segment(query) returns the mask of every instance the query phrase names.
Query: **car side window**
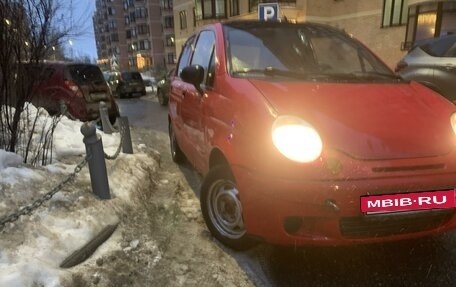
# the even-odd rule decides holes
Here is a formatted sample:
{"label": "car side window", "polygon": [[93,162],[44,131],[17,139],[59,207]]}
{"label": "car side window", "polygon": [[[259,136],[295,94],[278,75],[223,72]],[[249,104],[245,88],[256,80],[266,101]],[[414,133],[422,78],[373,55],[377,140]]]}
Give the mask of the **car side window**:
{"label": "car side window", "polygon": [[178,66],[177,75],[180,76],[182,69],[188,66],[189,59],[191,55],[193,48],[193,46],[194,36],[190,38],[189,38],[184,45],[179,59]]}
{"label": "car side window", "polygon": [[446,57],[450,57],[452,58],[456,57],[456,40],[455,40],[452,46],[446,53],[444,56]]}
{"label": "car side window", "polygon": [[200,33],[196,44],[194,53],[191,61],[191,65],[201,65],[204,69],[204,77],[203,82],[206,86],[208,83],[208,77],[209,69],[214,49],[215,41],[215,35],[213,31],[205,30]]}

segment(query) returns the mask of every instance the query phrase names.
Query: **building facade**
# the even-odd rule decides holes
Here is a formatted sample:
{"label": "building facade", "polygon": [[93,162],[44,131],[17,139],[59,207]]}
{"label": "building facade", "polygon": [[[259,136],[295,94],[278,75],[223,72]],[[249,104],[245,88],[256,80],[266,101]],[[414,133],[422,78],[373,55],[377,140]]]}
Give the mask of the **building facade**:
{"label": "building facade", "polygon": [[176,55],[179,55],[182,46],[188,36],[199,27],[211,22],[238,19],[259,19],[258,4],[274,2],[279,4],[279,19],[296,22],[311,21],[329,24],[344,30],[363,42],[383,59],[392,69],[415,41],[428,37],[437,37],[444,34],[456,33],[456,1],[452,0],[431,1],[415,0],[278,0],[274,1],[250,0],[174,0],[174,7]]}
{"label": "building facade", "polygon": [[93,17],[93,21],[99,66],[106,70],[114,70],[125,71],[130,70],[147,72],[161,70],[174,65],[175,54],[174,43],[174,32],[173,27],[166,24],[175,22],[168,19],[173,17],[172,8],[172,0],[96,0],[96,10]]}

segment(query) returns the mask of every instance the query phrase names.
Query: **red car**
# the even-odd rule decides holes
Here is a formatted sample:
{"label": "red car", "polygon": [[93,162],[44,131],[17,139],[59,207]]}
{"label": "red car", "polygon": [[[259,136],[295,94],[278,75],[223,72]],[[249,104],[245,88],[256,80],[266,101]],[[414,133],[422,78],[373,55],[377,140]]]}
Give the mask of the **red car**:
{"label": "red car", "polygon": [[188,39],[183,48],[171,86],[169,105],[169,132],[172,157],[175,162],[189,161],[204,177],[200,192],[201,209],[208,228],[219,241],[235,249],[247,248],[261,239],[274,244],[297,245],[337,245],[382,242],[432,235],[456,228],[455,198],[456,176],[456,106],[425,86],[400,79],[377,57],[358,41],[340,30],[322,24],[242,21],[211,24],[203,28]]}
{"label": "red car", "polygon": [[82,121],[97,120],[100,116],[99,109],[99,105],[102,100],[107,106],[110,122],[114,123],[119,114],[119,110],[111,91],[99,67],[96,65],[84,63],[60,62],[43,62],[45,63],[35,64],[31,67],[39,76],[37,81],[34,85],[32,103],[36,106],[43,107],[52,115],[59,114],[61,110],[60,105],[62,101],[65,104],[71,116]]}

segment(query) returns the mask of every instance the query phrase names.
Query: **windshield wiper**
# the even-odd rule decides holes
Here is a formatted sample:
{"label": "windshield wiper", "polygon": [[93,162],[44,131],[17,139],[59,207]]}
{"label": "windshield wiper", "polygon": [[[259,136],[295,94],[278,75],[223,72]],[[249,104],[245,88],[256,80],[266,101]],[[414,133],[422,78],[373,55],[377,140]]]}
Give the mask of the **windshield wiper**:
{"label": "windshield wiper", "polygon": [[307,79],[311,78],[309,73],[298,72],[287,70],[278,69],[273,67],[267,67],[263,69],[254,69],[246,68],[241,70],[237,70],[232,72],[233,75],[248,74],[260,74],[272,77],[278,76],[291,78],[300,79]]}
{"label": "windshield wiper", "polygon": [[354,76],[359,77],[370,79],[374,79],[383,78],[395,80],[400,81],[404,80],[399,76],[395,74],[389,73],[380,72],[376,71],[366,71],[364,72],[356,72],[352,73]]}
{"label": "windshield wiper", "polygon": [[279,69],[272,67],[267,67],[262,69],[245,68],[241,70],[237,70],[232,72],[233,75],[250,74],[258,74],[265,75],[271,77],[279,76],[297,79],[317,81],[333,81],[331,80],[340,81],[353,81],[368,80],[373,81],[381,79],[388,79],[397,81],[401,81],[403,80],[400,76],[393,74],[374,71],[364,72],[340,73],[299,72],[289,70],[285,70]]}

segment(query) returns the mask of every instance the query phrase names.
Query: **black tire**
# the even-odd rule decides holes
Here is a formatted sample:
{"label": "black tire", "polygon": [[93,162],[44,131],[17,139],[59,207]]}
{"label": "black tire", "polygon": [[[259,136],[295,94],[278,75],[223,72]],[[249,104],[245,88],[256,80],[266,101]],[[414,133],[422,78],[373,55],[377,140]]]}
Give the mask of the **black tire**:
{"label": "black tire", "polygon": [[185,156],[181,150],[177,142],[171,123],[169,123],[169,135],[170,143],[171,155],[172,159],[174,162],[179,164],[184,162],[185,160]]}
{"label": "black tire", "polygon": [[229,168],[225,165],[219,165],[212,168],[205,177],[202,184],[200,192],[200,201],[202,213],[207,226],[214,237],[227,246],[236,250],[245,250],[254,246],[258,242],[247,234],[243,224],[242,206],[235,180]]}
{"label": "black tire", "polygon": [[160,89],[157,91],[157,95],[159,103],[162,106],[166,106],[168,104],[168,100],[164,93],[162,89]]}

